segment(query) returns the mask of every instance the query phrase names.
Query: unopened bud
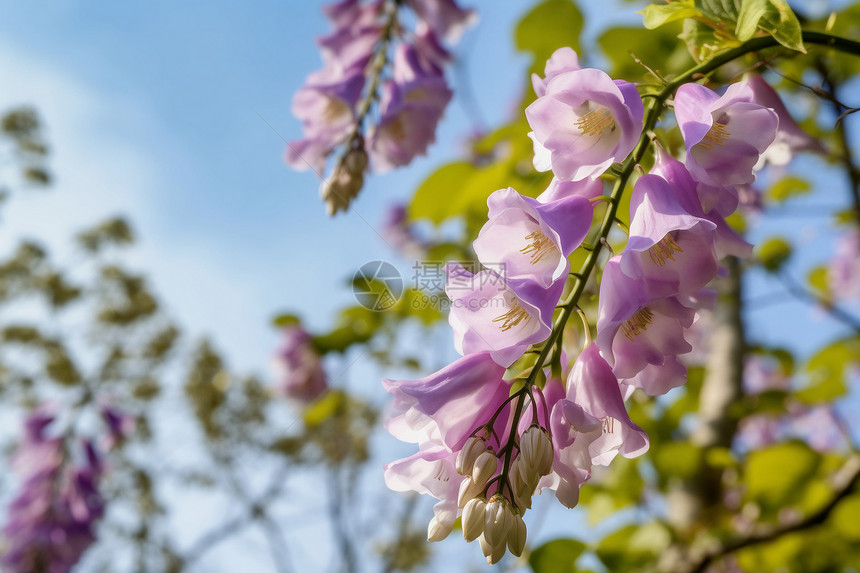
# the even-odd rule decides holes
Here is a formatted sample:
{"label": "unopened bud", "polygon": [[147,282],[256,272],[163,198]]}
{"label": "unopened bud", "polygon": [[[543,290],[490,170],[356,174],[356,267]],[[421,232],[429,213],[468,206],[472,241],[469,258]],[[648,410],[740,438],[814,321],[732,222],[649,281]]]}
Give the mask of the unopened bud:
{"label": "unopened bud", "polygon": [[484,486],[487,482],[495,473],[498,465],[498,461],[495,455],[491,451],[486,451],[479,455],[474,464],[471,475],[476,485]]}
{"label": "unopened bud", "polygon": [[485,441],[481,438],[473,436],[466,440],[465,444],[458,454],[455,465],[457,472],[463,475],[472,475],[475,462],[479,456],[487,450]]}
{"label": "unopened bud", "polygon": [[507,535],[507,546],[509,550],[514,556],[519,557],[521,556],[524,549],[527,535],[526,525],[525,524],[521,514],[514,514],[514,521]]}
{"label": "unopened bud", "polygon": [[520,441],[520,454],[525,460],[524,462],[535,472],[540,476],[547,475],[552,471],[553,453],[552,442],[544,429],[536,425],[532,425],[523,434]]}
{"label": "unopened bud", "polygon": [[458,496],[458,508],[464,508],[467,502],[483,493],[483,485],[478,485],[473,482],[471,477],[466,477],[461,483]]}
{"label": "unopened bud", "polygon": [[474,541],[482,534],[484,529],[486,503],[483,498],[475,498],[467,502],[463,510],[461,522],[463,531],[464,539],[468,542]]}
{"label": "unopened bud", "polygon": [[342,210],[346,210],[353,198],[357,196],[363,186],[364,176],[368,161],[367,154],[363,147],[363,140],[359,139],[353,146],[337,163],[328,179],[323,181],[320,188],[320,196],[326,205],[327,213],[331,216]]}
{"label": "unopened bud", "polygon": [[451,525],[443,523],[435,517],[429,522],[428,529],[428,541],[433,542],[443,541],[450,533],[452,529]]}
{"label": "unopened bud", "polygon": [[482,535],[479,540],[482,552],[486,558],[488,564],[492,565],[501,560],[505,553],[506,545],[503,538],[502,542],[494,545],[489,543],[486,539],[485,535]]}
{"label": "unopened bud", "polygon": [[494,546],[499,543],[505,544],[508,531],[513,523],[513,514],[507,500],[500,495],[496,494],[491,498],[486,507],[485,513],[484,536],[489,543]]}

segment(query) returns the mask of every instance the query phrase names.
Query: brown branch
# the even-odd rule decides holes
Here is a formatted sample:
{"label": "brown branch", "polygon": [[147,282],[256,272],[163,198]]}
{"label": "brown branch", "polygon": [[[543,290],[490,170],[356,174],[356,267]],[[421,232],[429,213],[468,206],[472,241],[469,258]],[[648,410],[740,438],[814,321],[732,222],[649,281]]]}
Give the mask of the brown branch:
{"label": "brown branch", "polygon": [[860,482],[860,457],[855,455],[848,459],[841,469],[833,476],[832,483],[836,493],[829,503],[816,512],[804,518],[789,524],[777,527],[761,527],[748,536],[724,544],[717,549],[709,552],[704,555],[688,569],[692,573],[702,573],[713,563],[741,549],[775,540],[787,534],[808,529],[823,524],[841,501],[849,495]]}

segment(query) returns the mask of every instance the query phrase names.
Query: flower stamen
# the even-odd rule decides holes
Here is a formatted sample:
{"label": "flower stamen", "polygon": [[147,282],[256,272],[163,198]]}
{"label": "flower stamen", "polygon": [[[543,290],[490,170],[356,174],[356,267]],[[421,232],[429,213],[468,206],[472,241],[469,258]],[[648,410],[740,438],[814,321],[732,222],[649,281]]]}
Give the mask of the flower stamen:
{"label": "flower stamen", "polygon": [[615,129],[616,123],[613,114],[608,108],[602,106],[589,112],[582,116],[575,122],[575,126],[581,131],[582,135],[592,136],[599,135],[608,130],[611,131]]}
{"label": "flower stamen", "polygon": [[670,234],[666,234],[664,238],[657,242],[654,246],[649,249],[649,254],[653,262],[659,266],[665,266],[667,259],[674,261],[675,259],[673,255],[677,252],[684,252],[677,242],[672,238]]}
{"label": "flower stamen", "polygon": [[726,124],[715,121],[702,140],[702,141],[698,144],[707,149],[712,149],[716,146],[721,146],[730,138],[730,133],[727,129]]}
{"label": "flower stamen", "polygon": [[493,319],[493,322],[501,322],[500,329],[504,332],[509,330],[524,320],[528,320],[530,317],[529,313],[516,301],[513,306],[505,313]]}
{"label": "flower stamen", "polygon": [[524,254],[530,254],[530,264],[536,264],[549,254],[559,251],[556,246],[541,230],[538,230],[524,237],[525,241],[531,241],[528,245],[519,251]]}
{"label": "flower stamen", "polygon": [[646,306],[637,310],[630,319],[623,323],[621,326],[625,336],[632,342],[635,336],[637,336],[646,330],[648,325],[650,325],[653,321],[653,312]]}

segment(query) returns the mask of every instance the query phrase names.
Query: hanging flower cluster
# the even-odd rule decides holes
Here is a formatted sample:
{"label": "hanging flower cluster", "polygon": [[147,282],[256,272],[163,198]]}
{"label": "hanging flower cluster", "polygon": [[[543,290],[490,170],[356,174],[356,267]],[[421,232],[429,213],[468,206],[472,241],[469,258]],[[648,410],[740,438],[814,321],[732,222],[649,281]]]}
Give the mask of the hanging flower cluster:
{"label": "hanging flower cluster", "polygon": [[[25,420],[23,437],[12,459],[11,466],[19,481],[21,489],[8,505],[8,520],[1,533],[6,550],[0,561],[4,571],[14,572],[49,571],[53,573],[69,572],[85,551],[96,539],[94,530],[95,522],[103,516],[105,503],[98,490],[98,483],[104,472],[103,463],[95,445],[91,440],[83,440],[76,449],[65,436],[51,437],[50,427],[56,420],[55,415],[43,408],[35,411]],[[102,416],[108,428],[107,446],[111,447],[126,437],[133,428],[133,419],[106,405],[102,410]]]}
{"label": "hanging flower cluster", "polygon": [[283,394],[301,403],[307,404],[318,398],[328,390],[328,383],[326,374],[323,368],[321,357],[313,346],[311,335],[299,324],[290,324],[283,329],[281,343],[274,356],[273,366],[278,382],[278,391]]}
{"label": "hanging flower cluster", "polygon": [[[294,114],[302,123],[305,138],[288,143],[285,159],[295,169],[311,169],[323,174],[329,156],[341,149],[330,174],[322,183],[321,194],[330,215],[345,209],[361,189],[367,165],[380,172],[408,164],[434,141],[436,127],[452,95],[444,76],[444,67],[453,59],[441,42],[455,42],[476,17],[474,12],[460,8],[453,0],[342,0],[322,8],[334,31],[318,40],[324,67],[310,74],[305,84],[295,93],[292,108]],[[418,19],[414,30],[408,30],[401,24],[402,14],[408,7]],[[364,126],[371,114],[375,113],[373,125]]]}
{"label": "hanging flower cluster", "polygon": [[[791,127],[779,130],[784,107],[778,108],[757,78],[732,85],[721,95],[698,83],[683,84],[674,95],[675,116],[687,150],[682,163],[657,145],[655,165],[633,185],[627,247],[605,263],[600,284],[595,344],[586,328],[584,347],[563,382],[543,367],[562,362],[561,330],[574,308],[588,276],[573,274],[571,295],[559,303],[570,275],[568,256],[581,245],[591,228],[594,201],[619,198],[601,197],[607,169],[649,141],[643,131],[644,107],[636,86],[594,69],[580,67],[576,53],[567,47],[557,51],[547,63],[544,77],[532,77],[538,99],[526,109],[535,151],[534,166],[555,176],[547,190],[535,200],[509,189],[498,190],[488,198],[489,219],[472,245],[484,269],[474,274],[456,263],[449,263],[447,287],[455,348],[464,356],[436,373],[420,380],[383,380],[383,385],[395,398],[387,429],[398,439],[418,444],[418,453],[385,466],[385,479],[390,489],[431,494],[439,500],[427,534],[430,541],[445,539],[459,514],[466,541],[478,539],[489,564],[499,561],[507,551],[520,556],[526,540],[525,514],[533,495],[548,487],[565,506],[574,507],[594,465],[608,465],[615,456],[635,457],[649,449],[648,436],[630,419],[623,401],[637,388],[654,397],[686,382],[686,368],[678,357],[693,350],[687,335],[700,310],[713,304],[716,296],[707,286],[721,271],[719,260],[725,256],[747,257],[752,249],[724,220],[738,208],[739,187],[752,183],[761,158],[776,143],[784,153],[810,147]],[[611,220],[600,229],[604,238]]]}

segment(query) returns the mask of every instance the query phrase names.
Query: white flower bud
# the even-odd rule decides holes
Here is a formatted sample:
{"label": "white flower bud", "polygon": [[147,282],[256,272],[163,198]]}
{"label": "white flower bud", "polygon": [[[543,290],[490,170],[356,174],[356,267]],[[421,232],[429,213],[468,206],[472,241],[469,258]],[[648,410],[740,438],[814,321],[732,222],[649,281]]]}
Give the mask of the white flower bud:
{"label": "white flower bud", "polygon": [[509,531],[507,537],[507,546],[509,550],[514,556],[519,557],[521,556],[524,549],[527,535],[526,527],[521,514],[514,514],[514,522]]}
{"label": "white flower bud", "polygon": [[463,510],[461,522],[463,531],[464,539],[468,542],[474,541],[483,533],[485,520],[486,501],[482,498],[475,498],[467,502]]}
{"label": "white flower bud", "polygon": [[523,465],[521,456],[517,456],[512,463],[511,468],[511,475],[512,479],[511,483],[513,490],[514,500],[518,508],[523,509],[530,509],[532,504],[531,502],[532,494],[535,488],[530,483],[524,479],[522,471]]}
{"label": "white flower bud", "polygon": [[428,529],[428,541],[433,542],[443,541],[450,533],[453,528],[449,525],[441,522],[435,517],[429,522]]}
{"label": "white flower bud", "polygon": [[481,438],[472,435],[465,443],[463,447],[458,454],[456,461],[456,471],[462,475],[471,475],[475,462],[479,456],[487,450],[485,441]]}
{"label": "white flower bud", "polygon": [[552,442],[544,429],[535,425],[531,425],[523,434],[520,441],[520,455],[525,459],[525,463],[535,472],[540,476],[547,475],[552,471],[553,453]]}
{"label": "white flower bud", "polygon": [[474,464],[471,475],[474,482],[478,485],[484,486],[489,479],[493,476],[496,471],[498,465],[498,461],[495,455],[491,451],[486,451],[479,455]]}
{"label": "white flower bud", "polygon": [[471,477],[466,477],[461,483],[458,496],[458,508],[464,508],[467,502],[477,497],[483,493],[483,485],[478,485],[473,482]]}
{"label": "white flower bud", "polygon": [[483,553],[487,560],[488,564],[492,565],[498,562],[504,556],[506,547],[504,540],[500,543],[493,545],[488,542],[487,541],[484,535],[479,537],[479,542]]}
{"label": "white flower bud", "polygon": [[486,507],[485,513],[484,536],[489,544],[493,546],[505,542],[508,531],[513,523],[513,515],[508,500],[497,494],[491,498]]}

